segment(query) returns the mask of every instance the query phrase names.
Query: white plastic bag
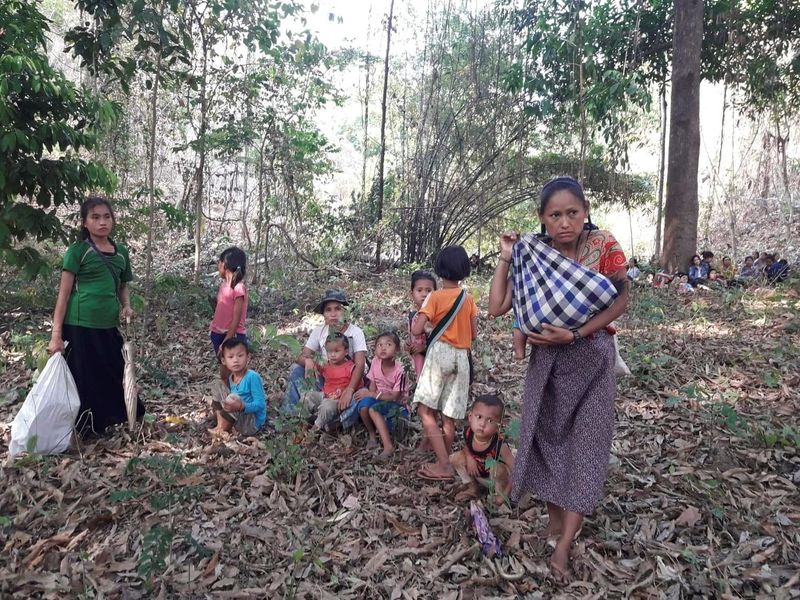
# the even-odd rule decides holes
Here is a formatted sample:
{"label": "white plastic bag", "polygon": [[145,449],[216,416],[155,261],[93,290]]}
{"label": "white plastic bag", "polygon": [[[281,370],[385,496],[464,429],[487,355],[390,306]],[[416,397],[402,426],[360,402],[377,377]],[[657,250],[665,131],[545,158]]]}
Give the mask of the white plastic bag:
{"label": "white plastic bag", "polygon": [[13,460],[15,456],[29,449],[42,454],[54,454],[64,452],[70,445],[75,421],[80,408],[80,401],[75,383],[65,359],[61,353],[56,353],[51,356],[13,421],[11,428],[11,439],[9,447],[9,460]]}

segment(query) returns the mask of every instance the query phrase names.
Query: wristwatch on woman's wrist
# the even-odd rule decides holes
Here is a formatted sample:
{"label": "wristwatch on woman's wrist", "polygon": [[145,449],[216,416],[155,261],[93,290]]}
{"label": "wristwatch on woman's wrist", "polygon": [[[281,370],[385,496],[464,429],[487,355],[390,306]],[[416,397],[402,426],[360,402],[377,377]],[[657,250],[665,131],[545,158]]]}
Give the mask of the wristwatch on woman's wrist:
{"label": "wristwatch on woman's wrist", "polygon": [[582,336],[580,333],[578,328],[572,328],[571,331],[573,335],[573,340],[571,343],[573,344],[582,338]]}

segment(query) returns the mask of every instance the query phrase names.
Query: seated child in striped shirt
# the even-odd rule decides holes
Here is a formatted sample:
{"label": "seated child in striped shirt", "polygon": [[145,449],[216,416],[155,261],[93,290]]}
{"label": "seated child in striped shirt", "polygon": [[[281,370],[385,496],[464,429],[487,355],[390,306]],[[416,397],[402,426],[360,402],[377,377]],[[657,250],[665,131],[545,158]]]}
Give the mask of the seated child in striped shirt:
{"label": "seated child in striped shirt", "polygon": [[511,472],[513,468],[514,458],[509,447],[500,432],[504,411],[503,401],[495,395],[488,394],[477,397],[473,404],[468,417],[468,425],[464,433],[465,442],[463,448],[450,456],[450,461],[464,484],[470,485],[469,489],[456,497],[460,500],[477,496],[479,490],[478,483],[493,489],[495,505],[500,506],[508,499],[511,489]]}

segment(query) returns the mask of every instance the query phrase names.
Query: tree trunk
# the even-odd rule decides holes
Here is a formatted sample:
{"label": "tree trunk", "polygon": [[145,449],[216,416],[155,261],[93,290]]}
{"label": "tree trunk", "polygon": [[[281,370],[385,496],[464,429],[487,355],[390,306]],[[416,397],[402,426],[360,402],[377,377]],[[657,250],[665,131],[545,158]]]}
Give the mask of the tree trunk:
{"label": "tree trunk", "polygon": [[[142,317],[142,338],[148,330],[149,310],[152,295],[152,278],[153,244],[155,222],[156,202],[154,168],[156,141],[156,133],[158,121],[157,105],[162,61],[162,51],[159,43],[157,59],[153,79],[153,85],[150,102],[150,112],[147,175],[148,191],[149,196],[148,203],[149,208],[144,287],[144,305]],[[164,3],[160,2],[159,21],[163,23],[164,9]]]}
{"label": "tree trunk", "polygon": [[700,142],[699,123],[699,97],[701,76],[700,65],[703,31],[704,0],[675,0],[670,121],[667,175],[667,190],[664,221],[664,245],[661,263],[672,271],[685,267],[696,250],[698,217],[698,167]]}
{"label": "tree trunk", "polygon": [[667,106],[665,81],[660,91],[661,125],[660,152],[659,163],[657,198],[656,235],[655,239],[654,256],[660,257],[662,248],[662,227],[664,195],[664,179],[666,159],[667,114],[668,104]]}
{"label": "tree trunk", "polygon": [[380,155],[379,160],[378,183],[376,210],[376,223],[377,227],[376,236],[376,258],[375,256],[376,267],[380,267],[381,259],[381,223],[383,210],[384,194],[384,176],[385,148],[386,142],[385,138],[389,65],[389,60],[392,28],[393,24],[393,12],[394,0],[391,0],[387,23],[387,39],[384,66],[384,76],[381,111]]}
{"label": "tree trunk", "polygon": [[[207,107],[207,96],[208,54],[210,49],[203,34],[202,38],[203,50],[201,92],[201,103],[199,137],[199,162],[197,187],[195,201],[195,267],[194,283],[199,285],[200,273],[200,261],[203,206],[203,198],[205,171],[206,151]],[[204,25],[201,22],[201,32]]]}

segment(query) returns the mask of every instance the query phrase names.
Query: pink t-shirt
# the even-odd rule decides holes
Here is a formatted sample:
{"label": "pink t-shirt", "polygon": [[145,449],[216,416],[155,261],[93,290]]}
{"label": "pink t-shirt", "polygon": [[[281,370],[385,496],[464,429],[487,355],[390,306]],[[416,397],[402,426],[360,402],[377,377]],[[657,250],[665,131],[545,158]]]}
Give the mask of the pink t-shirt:
{"label": "pink t-shirt", "polygon": [[385,374],[381,364],[381,360],[376,358],[372,362],[367,376],[370,381],[375,383],[376,388],[378,392],[386,392],[401,391],[406,392],[403,389],[405,370],[401,362],[396,360],[393,368],[390,373]]}
{"label": "pink t-shirt", "polygon": [[236,329],[236,333],[246,334],[245,321],[247,311],[248,297],[246,289],[243,283],[239,282],[233,289],[228,282],[223,282],[220,286],[217,296],[217,301],[213,319],[210,326],[210,331],[218,333],[226,333],[230,325],[233,318],[235,300],[242,296],[243,300],[242,310],[239,323]]}
{"label": "pink t-shirt", "polygon": [[349,385],[355,365],[353,361],[348,360],[340,365],[335,365],[328,362],[320,368],[320,372],[323,378],[323,393],[325,397],[330,398],[338,397],[339,393]]}

